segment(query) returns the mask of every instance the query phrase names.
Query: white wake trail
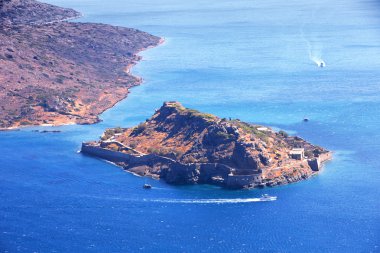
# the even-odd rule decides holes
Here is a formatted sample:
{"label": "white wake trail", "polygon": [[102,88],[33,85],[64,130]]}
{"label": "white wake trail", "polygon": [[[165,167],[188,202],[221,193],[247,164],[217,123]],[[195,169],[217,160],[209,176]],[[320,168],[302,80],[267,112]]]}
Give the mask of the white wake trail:
{"label": "white wake trail", "polygon": [[169,203],[192,204],[228,204],[243,203],[258,202],[262,202],[264,201],[259,198],[236,198],[234,199],[144,199],[144,201],[148,202]]}
{"label": "white wake trail", "polygon": [[[312,36],[309,39],[306,35],[305,37],[304,29],[306,22],[304,22],[300,28],[300,32],[302,40],[306,43],[309,59],[315,63],[318,67],[325,67],[326,65],[325,61],[322,58],[323,46],[318,37],[317,35],[317,37],[313,39]],[[310,20],[310,24],[316,23],[315,22],[315,17],[320,8],[321,7],[314,6],[312,14]]]}
{"label": "white wake trail", "polygon": [[113,200],[117,201],[136,202],[143,202],[162,203],[185,204],[234,204],[243,203],[264,202],[273,201],[278,198],[272,197],[272,199],[250,198],[239,198],[227,199],[223,198],[219,199],[181,199],[159,198],[135,198],[113,197],[106,197],[90,195],[80,195],[80,197],[93,198],[91,199]]}

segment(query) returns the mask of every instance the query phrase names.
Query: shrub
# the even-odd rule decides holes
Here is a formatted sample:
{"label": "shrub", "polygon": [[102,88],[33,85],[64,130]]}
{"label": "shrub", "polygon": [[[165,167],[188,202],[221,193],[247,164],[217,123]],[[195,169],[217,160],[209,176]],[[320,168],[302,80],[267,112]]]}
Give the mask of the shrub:
{"label": "shrub", "polygon": [[229,134],[222,131],[219,131],[215,134],[220,138],[225,139],[229,139],[230,135],[229,137]]}
{"label": "shrub", "polygon": [[185,158],[184,161],[186,163],[195,163],[196,161],[196,159],[194,158],[195,157],[189,156]]}
{"label": "shrub", "polygon": [[203,157],[199,159],[199,162],[202,163],[207,163],[208,161],[209,160],[205,157]]}
{"label": "shrub", "polygon": [[167,155],[169,152],[170,151],[164,148],[160,148],[159,150],[158,148],[158,155],[163,156]]}
{"label": "shrub", "polygon": [[23,126],[31,124],[30,123],[30,122],[26,120],[22,121],[21,120],[20,125],[22,125]]}
{"label": "shrub", "polygon": [[120,127],[117,127],[113,129],[114,133],[122,133],[123,131],[124,130]]}
{"label": "shrub", "polygon": [[305,152],[305,156],[310,158],[313,157],[314,157],[314,153],[310,150],[306,150]]}
{"label": "shrub", "polygon": [[282,130],[280,130],[279,133],[280,135],[286,138],[289,136],[288,133]]}
{"label": "shrub", "polygon": [[322,153],[320,149],[317,148],[313,150],[313,154],[317,156],[318,156]]}
{"label": "shrub", "polygon": [[14,58],[12,54],[5,54],[6,59],[10,60],[14,60],[12,59]]}
{"label": "shrub", "polygon": [[158,154],[159,152],[159,150],[153,147],[149,147],[147,150],[148,153],[154,154]]}
{"label": "shrub", "polygon": [[56,82],[60,84],[63,84],[66,78],[65,76],[61,75],[57,75],[55,79]]}
{"label": "shrub", "polygon": [[114,151],[119,151],[119,146],[115,144],[111,143],[113,144],[111,144],[106,147]]}
{"label": "shrub", "polygon": [[143,132],[147,127],[144,123],[139,124],[137,127],[135,127],[132,133],[133,135],[137,135]]}

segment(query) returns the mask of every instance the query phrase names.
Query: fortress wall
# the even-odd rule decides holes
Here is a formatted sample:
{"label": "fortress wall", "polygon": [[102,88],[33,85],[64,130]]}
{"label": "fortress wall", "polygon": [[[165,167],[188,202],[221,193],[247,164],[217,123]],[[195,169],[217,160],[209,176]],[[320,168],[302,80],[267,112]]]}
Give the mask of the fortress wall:
{"label": "fortress wall", "polygon": [[200,163],[202,164],[198,164],[199,172],[199,180],[201,183],[203,182],[207,183],[211,181],[213,181],[212,177],[220,177],[224,179],[227,178],[230,173],[233,169],[230,167],[226,165],[218,163]]}
{"label": "fortress wall", "polygon": [[230,176],[230,174],[227,178],[226,185],[228,188],[243,188],[249,186],[253,186],[257,183],[259,183],[258,176],[254,175],[236,175]]}
{"label": "fortress wall", "polygon": [[332,158],[332,152],[328,152],[326,153],[320,154],[318,158],[320,163],[322,163],[328,160],[331,160]]}
{"label": "fortress wall", "polygon": [[256,175],[261,174],[258,170],[244,169],[236,169],[234,173],[236,175]]}
{"label": "fortress wall", "polygon": [[308,163],[312,170],[315,171],[320,171],[323,165],[323,163],[327,161],[332,159],[332,154],[331,152],[327,152],[327,153],[320,154],[318,158],[313,158],[315,159],[308,160]]}
{"label": "fortress wall", "polygon": [[312,170],[313,171],[319,171],[320,169],[320,163],[318,159],[316,158],[308,160],[308,164]]}
{"label": "fortress wall", "polygon": [[162,172],[161,176],[169,183],[183,184],[190,183],[209,183],[214,176],[221,176],[224,180],[223,185],[228,188],[243,188],[249,186],[253,186],[262,182],[261,173],[256,172],[251,170],[247,171],[248,175],[229,175],[234,168],[218,163],[197,163],[183,164],[172,159],[154,154],[141,155],[141,156],[128,154],[103,148],[97,145],[87,143],[83,143],[81,151],[83,153],[104,159],[113,162],[125,162],[128,166],[127,170],[142,165],[152,168],[159,166],[167,167],[160,172]]}
{"label": "fortress wall", "polygon": [[96,146],[90,145],[86,143],[82,143],[81,153],[82,151],[82,153],[98,157],[113,162],[128,162],[133,156],[121,152],[104,149],[98,146]]}
{"label": "fortress wall", "polygon": [[82,143],[81,152],[85,154],[91,155],[114,162],[125,162],[133,164],[154,163],[160,162],[165,163],[169,163],[176,162],[171,159],[154,154],[150,154],[138,156],[124,153],[123,152],[115,151],[103,148],[99,146],[95,146],[87,143]]}

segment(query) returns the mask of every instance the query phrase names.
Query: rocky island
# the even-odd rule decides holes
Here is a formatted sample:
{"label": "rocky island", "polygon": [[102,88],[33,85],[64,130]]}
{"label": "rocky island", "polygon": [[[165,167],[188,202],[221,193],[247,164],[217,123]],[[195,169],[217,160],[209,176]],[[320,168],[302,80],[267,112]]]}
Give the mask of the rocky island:
{"label": "rocky island", "polygon": [[142,50],[159,44],[162,39],[138,30],[101,24],[68,22],[66,20],[80,17],[79,13],[73,10],[42,3],[32,0],[0,0],[0,129],[12,128],[27,125],[57,125],[73,123],[85,124],[97,122],[99,114],[127,96],[130,88],[141,83],[141,79],[129,74],[129,69],[141,58],[136,54]]}
{"label": "rocky island", "polygon": [[331,159],[331,152],[321,147],[312,144],[297,136],[290,136],[284,131],[276,132],[269,128],[236,120],[221,119],[213,115],[186,108],[177,102],[165,102],[161,108],[157,110],[151,118],[133,128],[121,128],[107,129],[99,141],[82,143],[81,152],[113,162],[127,171],[142,176],[148,176],[158,179],[162,179],[171,184],[211,184],[233,189],[272,186],[291,183],[308,178],[319,171],[324,162]]}

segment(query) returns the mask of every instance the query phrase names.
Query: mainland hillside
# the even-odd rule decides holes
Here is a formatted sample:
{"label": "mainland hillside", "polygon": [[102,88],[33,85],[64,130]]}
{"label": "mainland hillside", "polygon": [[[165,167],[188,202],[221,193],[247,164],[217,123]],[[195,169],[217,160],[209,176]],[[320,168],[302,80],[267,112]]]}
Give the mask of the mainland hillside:
{"label": "mainland hillside", "polygon": [[101,24],[68,22],[64,20],[79,17],[79,13],[71,9],[67,9],[45,4],[32,0],[3,0],[0,4],[0,20],[1,24],[0,35],[0,129],[28,125],[38,125],[45,124],[56,125],[72,123],[84,124],[97,122],[99,114],[127,96],[130,88],[141,83],[141,79],[130,75],[128,71],[140,58],[136,55],[139,51],[159,44],[160,38],[138,30]]}

